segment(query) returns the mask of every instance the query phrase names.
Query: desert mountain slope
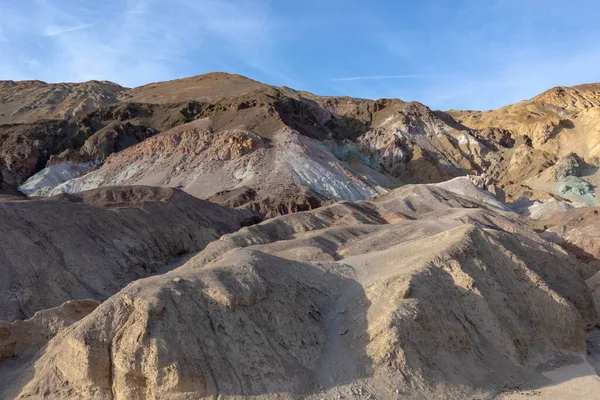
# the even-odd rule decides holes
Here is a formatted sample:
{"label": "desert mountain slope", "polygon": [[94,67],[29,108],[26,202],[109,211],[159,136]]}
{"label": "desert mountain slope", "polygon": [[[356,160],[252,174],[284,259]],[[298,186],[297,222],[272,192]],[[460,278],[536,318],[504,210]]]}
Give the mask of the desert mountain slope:
{"label": "desert mountain slope", "polygon": [[[597,204],[597,188],[600,178],[597,172],[600,164],[600,144],[599,140],[600,112],[600,87],[597,83],[570,87],[555,87],[531,99],[490,111],[449,111],[459,122],[472,129],[505,129],[520,144],[516,149],[500,152],[501,167],[494,172],[494,177],[513,201],[522,195],[531,198],[547,198],[544,193],[578,203]],[[577,161],[577,173],[564,175],[562,171],[555,171],[554,165],[569,164],[574,157]]]}
{"label": "desert mountain slope", "polygon": [[[64,173],[66,166],[53,164],[21,185],[21,190],[30,195],[44,195],[62,192],[74,192],[100,186],[124,184],[145,184],[178,187],[200,198],[227,199],[228,204],[244,205],[268,216],[312,208],[329,200],[354,200],[365,199],[408,182],[438,182],[461,175],[480,172],[488,162],[487,157],[493,146],[508,145],[495,137],[483,142],[475,133],[460,125],[447,114],[434,112],[422,104],[395,100],[367,100],[316,96],[283,88],[276,88],[263,85],[237,96],[212,102],[190,101],[185,109],[189,121],[170,129],[145,122],[151,129],[149,136],[162,132],[149,140],[123,150],[99,151],[95,133],[76,151],[77,157],[52,157],[51,161],[80,159],[97,166],[110,154],[103,167],[82,177],[76,165]],[[174,91],[182,90],[180,100],[192,95],[202,100],[201,90],[212,91],[204,86],[190,92],[184,91],[176,80]],[[191,78],[191,82],[210,80],[211,76]],[[247,201],[232,197],[229,193],[241,193]],[[174,106],[158,104],[151,107],[178,109]],[[234,75],[224,81],[242,79]]]}
{"label": "desert mountain slope", "polygon": [[12,359],[9,370],[0,368],[2,396],[71,398],[75,395],[92,399],[201,398],[364,398],[491,398],[510,389],[531,389],[552,383],[537,371],[557,362],[575,362],[585,355],[585,331],[596,323],[597,317],[590,292],[585,285],[584,267],[576,258],[537,236],[514,214],[488,208],[474,197],[463,197],[434,186],[408,185],[370,202],[338,203],[311,211],[278,217],[222,237],[177,269],[132,283],[50,341],[30,363]]}
{"label": "desert mountain slope", "polygon": [[[596,172],[599,161],[597,131],[600,95],[598,84],[553,88],[529,100],[491,111],[433,111],[420,104],[392,99],[371,100],[316,95],[284,87],[279,89],[238,75],[213,73],[172,81],[155,83],[132,89],[124,89],[108,83],[92,82],[78,84],[86,89],[77,89],[75,84],[46,85],[40,82],[4,82],[6,105],[19,103],[22,110],[16,124],[0,126],[0,166],[6,191],[13,190],[41,169],[42,176],[35,177],[21,189],[28,194],[45,195],[66,180],[76,178],[102,163],[110,154],[117,153],[156,134],[198,120],[206,120],[206,129],[218,136],[232,136],[231,131],[241,132],[241,137],[257,135],[270,141],[283,131],[309,138],[326,147],[326,151],[344,163],[350,158],[358,169],[352,181],[362,174],[384,190],[406,183],[425,183],[443,181],[459,175],[485,173],[489,184],[503,190],[506,201],[515,202],[522,196],[532,200],[595,204],[600,177]],[[314,192],[316,186],[299,182],[304,198],[297,207],[288,197],[252,200],[255,208],[268,215],[312,207],[330,199],[355,199]],[[110,96],[88,95],[95,100],[81,112],[54,113],[56,101],[46,93],[60,87],[85,96],[91,89],[114,93]],[[237,204],[243,201],[230,194],[242,192],[245,199],[259,188],[236,181],[221,185],[211,196]],[[122,176],[105,176],[99,180],[96,176],[84,185],[66,185],[65,190],[121,181]],[[565,174],[562,165],[571,163],[572,156],[580,164],[575,175]],[[373,188],[362,190],[363,198],[373,194]],[[163,179],[161,184],[172,185],[179,180]],[[374,178],[381,172],[387,179]],[[200,168],[193,173],[204,174],[205,170]],[[56,119],[42,122],[42,117]],[[188,165],[187,173],[196,166]]]}
{"label": "desert mountain slope", "polygon": [[[166,105],[131,103],[119,103],[98,108],[80,117],[58,120],[45,120],[29,123],[0,125],[0,169],[4,182],[16,186],[22,184],[24,180],[45,167],[62,169],[75,164],[74,169],[85,167],[84,171],[88,171],[93,166],[104,161],[108,155],[120,151],[145,139],[161,131],[192,121],[201,110],[200,103],[185,102]],[[60,167],[53,167],[62,163],[67,163]]]}
{"label": "desert mountain slope", "polygon": [[518,135],[526,135],[530,137],[534,145],[541,145],[556,137],[563,129],[572,129],[572,124],[569,120],[584,111],[600,106],[600,87],[596,85],[586,85],[578,87],[555,87],[530,99],[494,110],[488,111],[461,111],[453,110],[449,113],[466,126],[476,129],[491,127],[508,129]]}
{"label": "desert mountain slope", "polygon": [[226,98],[238,97],[254,90],[267,87],[269,86],[240,75],[223,73],[210,73],[207,74],[164,82],[157,82],[131,89],[124,90],[119,93],[119,100],[123,102],[130,102],[160,104],[168,104],[188,101],[213,102]]}
{"label": "desert mountain slope", "polygon": [[310,209],[327,199],[352,201],[368,198],[381,192],[381,186],[397,185],[392,178],[353,160],[340,160],[326,147],[319,142],[301,135],[295,131],[284,128],[269,139],[245,130],[228,130],[217,133],[211,132],[206,126],[207,121],[200,120],[163,133],[127,150],[111,156],[101,168],[82,177],[68,181],[53,189],[50,193],[75,192],[95,187],[125,184],[140,184],[179,187],[198,197],[205,198],[225,192],[240,191],[248,199],[232,200],[236,205],[244,205],[267,215]]}
{"label": "desert mountain slope", "polygon": [[102,301],[130,282],[152,274],[177,257],[201,249],[224,233],[235,231],[244,223],[252,222],[253,214],[248,211],[231,210],[193,197],[175,189],[138,187],[103,188],[74,195],[66,195],[40,200],[7,199],[0,202],[0,274],[3,278],[0,283],[0,320],[11,320],[31,317],[36,311],[57,306],[68,300],[91,298]]}
{"label": "desert mountain slope", "polygon": [[463,399],[596,397],[600,390],[600,333],[597,329],[600,286],[596,190],[600,182],[598,144],[600,86],[557,87],[526,101],[492,111],[435,111],[420,103],[391,99],[372,100],[326,96],[263,84],[238,75],[215,73],[128,89],[106,82],[49,85],[41,82],[0,82],[0,241],[0,398],[179,399],[329,399],[358,398]]}
{"label": "desert mountain slope", "polygon": [[119,94],[124,88],[112,82],[91,81],[82,83],[64,83],[50,84],[39,81],[0,81],[0,124],[32,122],[45,119],[63,119],[82,115],[104,105],[116,102]]}
{"label": "desert mountain slope", "polygon": [[[293,120],[284,103],[298,101],[279,97],[279,92],[259,103],[246,104],[244,109],[234,114],[229,110],[164,132],[144,142],[109,157],[103,167],[80,178],[68,181],[48,193],[75,192],[99,186],[133,184],[165,185],[178,187],[202,199],[224,191],[252,191],[248,206],[268,215],[311,208],[325,200],[358,200],[365,199],[406,182],[437,182],[478,170],[489,150],[466,130],[449,125],[426,107],[417,103],[403,103],[384,105],[373,116],[374,126],[357,138],[357,142],[335,140],[337,126],[333,115],[321,110],[324,129],[311,131],[303,126],[302,120]],[[254,126],[235,124],[225,114],[232,114],[239,120],[242,113],[251,113],[261,118],[245,119],[259,122]],[[317,110],[308,107],[306,120],[318,121]],[[324,133],[331,127],[330,137]]]}

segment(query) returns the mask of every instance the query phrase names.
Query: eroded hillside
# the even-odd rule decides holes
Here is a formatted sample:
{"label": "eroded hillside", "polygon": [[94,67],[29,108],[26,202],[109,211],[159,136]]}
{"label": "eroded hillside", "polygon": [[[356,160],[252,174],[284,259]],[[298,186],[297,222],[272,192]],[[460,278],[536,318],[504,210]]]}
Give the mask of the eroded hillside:
{"label": "eroded hillside", "polygon": [[351,399],[445,399],[598,398],[600,269],[596,208],[597,146],[600,88],[596,85],[555,88],[526,101],[492,111],[436,111],[414,101],[319,96],[285,87],[274,87],[237,75],[216,73],[127,89],[111,83],[51,84],[36,81],[0,82],[0,273],[0,398],[173,399]]}
{"label": "eroded hillside", "polygon": [[49,397],[68,397],[75,392],[89,398],[241,398],[246,396],[290,398],[393,397],[424,398],[470,397],[490,398],[508,389],[532,390],[550,382],[535,369],[542,363],[550,365],[572,353],[585,351],[585,331],[596,324],[597,317],[591,293],[584,283],[585,266],[577,258],[538,237],[512,214],[490,207],[476,198],[462,197],[435,186],[402,187],[372,202],[338,203],[315,210],[276,218],[225,236],[171,272],[136,281],[74,323],[38,352],[32,364],[11,360],[13,376],[23,377],[4,385],[3,395],[24,398],[42,393]]}

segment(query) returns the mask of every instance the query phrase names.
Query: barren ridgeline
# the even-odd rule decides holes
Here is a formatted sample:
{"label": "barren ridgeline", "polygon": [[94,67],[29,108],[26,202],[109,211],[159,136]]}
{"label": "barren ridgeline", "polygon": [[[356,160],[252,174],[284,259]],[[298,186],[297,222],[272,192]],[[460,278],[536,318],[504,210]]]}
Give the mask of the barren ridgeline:
{"label": "barren ridgeline", "polygon": [[327,97],[270,86],[236,75],[212,74],[129,89],[103,82],[55,86],[38,82],[3,83],[0,141],[3,194],[0,205],[0,398],[171,399],[299,398],[318,399],[394,399],[594,398],[600,387],[597,331],[598,265],[596,190],[595,118],[599,97],[595,86],[553,89],[528,101],[493,111],[435,111],[415,102]]}

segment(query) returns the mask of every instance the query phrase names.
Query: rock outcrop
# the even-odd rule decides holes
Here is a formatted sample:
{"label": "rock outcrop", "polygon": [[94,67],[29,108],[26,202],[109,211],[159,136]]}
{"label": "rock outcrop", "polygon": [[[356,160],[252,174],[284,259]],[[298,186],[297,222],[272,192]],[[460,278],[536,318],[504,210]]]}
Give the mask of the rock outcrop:
{"label": "rock outcrop", "polygon": [[[507,193],[510,201],[517,201],[521,196],[543,200],[550,196],[562,198],[575,203],[596,204],[596,188],[600,178],[597,173],[600,157],[598,128],[600,121],[600,86],[596,84],[571,87],[555,87],[531,99],[495,110],[485,111],[459,111],[453,110],[449,113],[467,127],[482,131],[486,129],[502,129],[508,131],[521,151],[507,150],[499,152],[499,162],[496,167],[496,181]],[[575,156],[581,165],[586,165],[582,171],[584,176],[579,179],[570,179],[565,182],[555,174],[547,170],[560,160]],[[519,163],[528,166],[520,172],[518,168],[502,167],[509,159],[511,164]]]}
{"label": "rock outcrop", "polygon": [[405,183],[420,183],[439,182],[464,174],[481,172],[487,147],[476,139],[467,129],[456,124],[450,125],[424,105],[417,103],[406,103],[382,122],[358,138],[362,151],[369,154],[389,172]]}

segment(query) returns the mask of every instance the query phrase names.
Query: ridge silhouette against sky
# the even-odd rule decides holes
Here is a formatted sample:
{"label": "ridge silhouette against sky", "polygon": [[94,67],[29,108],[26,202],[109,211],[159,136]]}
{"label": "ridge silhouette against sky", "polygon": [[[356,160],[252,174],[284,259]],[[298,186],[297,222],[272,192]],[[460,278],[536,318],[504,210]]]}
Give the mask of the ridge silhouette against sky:
{"label": "ridge silhouette against sky", "polygon": [[91,1],[75,0],[0,0],[0,79],[36,79],[51,81],[111,80],[128,87],[215,71],[238,73],[273,85],[282,85],[326,95],[346,95],[369,98],[392,97],[420,101],[434,108],[488,109],[525,99],[553,86],[600,81],[600,26],[596,23],[600,3],[593,0],[443,0],[419,1],[389,0],[370,1],[356,0],[120,0]]}

